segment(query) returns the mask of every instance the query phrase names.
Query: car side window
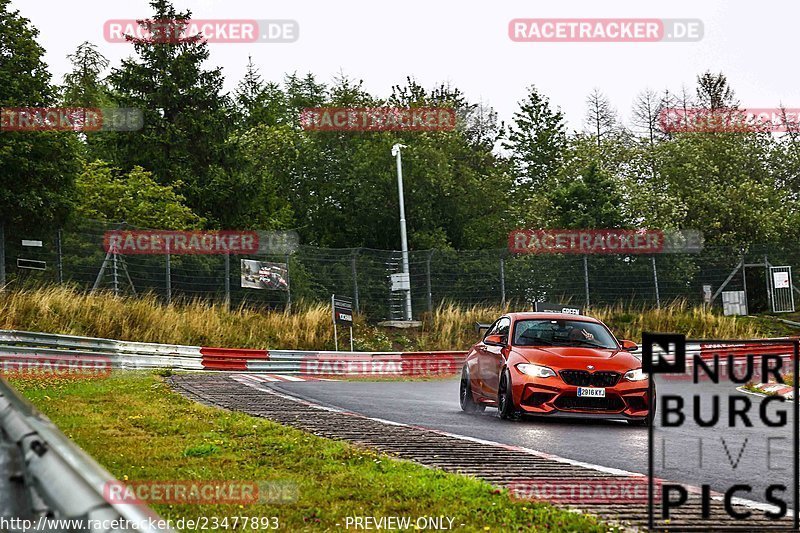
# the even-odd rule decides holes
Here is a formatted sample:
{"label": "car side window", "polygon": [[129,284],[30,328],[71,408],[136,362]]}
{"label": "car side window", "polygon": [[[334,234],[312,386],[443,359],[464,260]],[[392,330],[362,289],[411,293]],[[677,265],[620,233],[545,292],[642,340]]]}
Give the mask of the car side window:
{"label": "car side window", "polygon": [[484,339],[490,335],[496,335],[500,324],[500,319],[493,324],[489,328],[485,334]]}
{"label": "car side window", "polygon": [[504,317],[500,319],[497,323],[497,330],[495,334],[500,336],[504,338],[507,342],[508,340],[511,322],[509,318]]}

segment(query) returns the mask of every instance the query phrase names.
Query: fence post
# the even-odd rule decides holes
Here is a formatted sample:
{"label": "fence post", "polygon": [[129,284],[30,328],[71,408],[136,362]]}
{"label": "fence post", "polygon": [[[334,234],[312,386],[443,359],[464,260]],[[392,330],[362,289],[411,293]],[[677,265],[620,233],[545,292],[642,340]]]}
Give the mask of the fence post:
{"label": "fence post", "polygon": [[433,253],[433,250],[429,250],[426,262],[426,278],[427,300],[427,305],[429,313],[433,314],[432,299],[431,276],[431,261]]}
{"label": "fence post", "polygon": [[506,303],[505,278],[505,262],[504,257],[500,257],[500,278],[501,300],[501,306],[505,307]]}
{"label": "fence post", "polygon": [[56,239],[57,249],[57,265],[58,283],[63,285],[63,278],[62,239],[62,230],[60,227],[57,231]]}
{"label": "fence post", "polygon": [[767,255],[765,253],[764,257],[765,275],[767,298],[768,312],[774,312],[775,307],[773,302],[771,286],[770,266],[769,264]]}
{"label": "fence post", "polygon": [[745,299],[744,297],[745,303],[745,307],[748,313],[750,313],[747,288],[746,274],[745,257],[743,253],[741,255],[742,274],[743,288]]}
{"label": "fence post", "polygon": [[0,220],[0,290],[4,290],[6,283],[5,251],[5,239],[4,222]]}
{"label": "fence post", "polygon": [[114,295],[117,296],[119,295],[118,274],[118,255],[115,250],[113,254],[113,285]]}
{"label": "fence post", "polygon": [[228,250],[225,254],[224,259],[225,280],[224,284],[225,294],[225,305],[227,309],[230,309],[230,253]]}
{"label": "fence post", "polygon": [[289,261],[290,257],[288,252],[285,257],[286,264],[287,280],[287,299],[286,310],[289,311],[291,310],[291,289],[290,274]]}
{"label": "fence post", "polygon": [[590,304],[589,280],[588,265],[588,255],[583,255],[584,278],[585,292],[585,299],[587,308]]}
{"label": "fence post", "polygon": [[651,258],[652,260],[652,265],[654,280],[657,308],[661,308],[660,300],[660,296],[658,280],[656,262],[656,258],[654,254]]}
{"label": "fence post", "polygon": [[167,240],[165,257],[166,259],[166,269],[165,273],[166,279],[166,301],[168,305],[171,303],[171,255],[169,252],[169,244]]}
{"label": "fence post", "polygon": [[351,267],[353,282],[353,295],[355,311],[356,313],[360,313],[359,298],[359,293],[357,277],[357,259],[358,249],[355,249],[352,254],[351,259]]}

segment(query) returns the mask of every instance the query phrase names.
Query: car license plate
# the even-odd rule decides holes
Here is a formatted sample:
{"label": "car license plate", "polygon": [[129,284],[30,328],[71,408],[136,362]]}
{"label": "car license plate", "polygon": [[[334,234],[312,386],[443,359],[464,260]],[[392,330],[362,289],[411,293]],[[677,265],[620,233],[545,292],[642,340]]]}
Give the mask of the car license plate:
{"label": "car license plate", "polygon": [[594,397],[605,398],[605,388],[582,387],[578,387],[577,392],[577,397]]}

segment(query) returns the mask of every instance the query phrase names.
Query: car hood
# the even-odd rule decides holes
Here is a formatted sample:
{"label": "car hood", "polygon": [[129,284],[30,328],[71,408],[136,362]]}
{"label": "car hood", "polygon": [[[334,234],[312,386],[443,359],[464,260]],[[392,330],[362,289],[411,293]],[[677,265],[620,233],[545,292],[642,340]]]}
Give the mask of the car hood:
{"label": "car hood", "polygon": [[588,347],[580,347],[568,346],[560,347],[556,346],[540,347],[514,347],[512,350],[531,363],[550,367],[555,370],[572,369],[586,369],[586,365],[592,365],[597,370],[610,370],[622,372],[641,367],[641,360],[630,352],[622,350],[597,349]]}

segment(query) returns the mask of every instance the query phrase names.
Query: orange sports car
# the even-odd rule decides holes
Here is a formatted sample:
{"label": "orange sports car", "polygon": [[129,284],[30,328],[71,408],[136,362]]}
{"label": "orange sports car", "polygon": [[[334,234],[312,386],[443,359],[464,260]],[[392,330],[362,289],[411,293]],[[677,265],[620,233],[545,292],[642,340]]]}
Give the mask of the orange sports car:
{"label": "orange sports car", "polygon": [[482,340],[473,346],[467,355],[460,382],[460,405],[465,412],[478,412],[489,406],[496,407],[501,418],[513,418],[527,414],[533,415],[595,417],[626,420],[633,425],[649,425],[655,414],[655,386],[642,369],[641,360],[630,352],[637,350],[637,344],[627,340],[619,341],[603,323],[591,317],[559,313],[511,313],[501,317],[491,325]]}

